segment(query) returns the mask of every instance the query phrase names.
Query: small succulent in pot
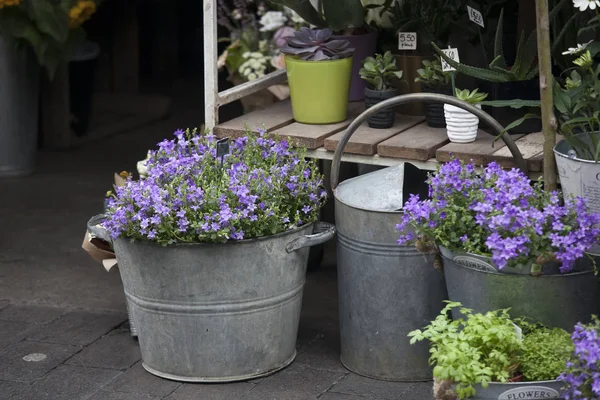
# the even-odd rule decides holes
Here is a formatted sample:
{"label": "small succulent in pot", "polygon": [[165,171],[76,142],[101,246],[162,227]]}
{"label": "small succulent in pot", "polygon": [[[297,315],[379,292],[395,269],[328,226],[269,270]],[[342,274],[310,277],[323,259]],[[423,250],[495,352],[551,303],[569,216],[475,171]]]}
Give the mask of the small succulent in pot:
{"label": "small succulent in pot", "polygon": [[[458,143],[469,143],[475,141],[477,137],[479,118],[475,115],[458,107],[448,104],[444,104],[444,112],[448,137],[451,142]],[[481,102],[487,97],[486,93],[479,92],[478,89],[471,91],[467,89],[461,90],[456,88],[456,97],[461,100],[465,101],[481,109]]]}
{"label": "small succulent in pot", "polygon": [[[435,93],[448,95],[452,95],[452,89],[450,83],[451,80],[449,72],[443,72],[441,62],[438,55],[433,60],[422,60],[423,68],[417,69],[417,76],[415,82],[421,83],[421,90],[425,93]],[[424,103],[425,114],[426,120],[429,126],[439,128],[446,128],[443,106],[441,103]]]}
{"label": "small succulent in pot", "polygon": [[[395,58],[389,50],[383,55],[377,53],[375,57],[367,57],[363,63],[363,68],[360,69],[360,75],[367,83],[365,90],[365,104],[367,108],[371,107],[380,102],[399,95],[400,94],[399,87],[402,81],[403,72],[397,68]],[[368,119],[369,126],[373,128],[385,129],[393,126],[395,121],[395,112],[394,108],[391,108],[380,111]]]}
{"label": "small succulent in pot", "polygon": [[347,118],[348,101],[353,61],[353,54],[355,49],[351,47],[349,41],[342,39],[332,39],[332,33],[331,29],[316,30],[303,27],[292,36],[286,38],[286,44],[280,49],[285,55],[285,59],[294,119],[298,122],[308,124],[326,124],[342,122]]}

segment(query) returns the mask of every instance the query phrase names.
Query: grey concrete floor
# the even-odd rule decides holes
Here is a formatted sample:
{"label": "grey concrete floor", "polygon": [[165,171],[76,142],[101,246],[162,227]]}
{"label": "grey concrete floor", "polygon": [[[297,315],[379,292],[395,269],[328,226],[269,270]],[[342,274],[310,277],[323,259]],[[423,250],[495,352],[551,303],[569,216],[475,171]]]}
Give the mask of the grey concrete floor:
{"label": "grey concrete floor", "polygon": [[71,151],[40,153],[37,172],[31,177],[0,180],[0,400],[49,400],[204,400],[234,399],[255,400],[362,400],[416,400],[431,399],[431,383],[396,383],[371,380],[348,372],[339,362],[339,345],[336,270],[330,251],[322,267],[308,274],[298,338],[298,357],[290,367],[269,377],[249,382],[220,385],[182,384],[154,377],[143,370],[137,341],[129,336],[122,288],[118,271],[107,272],[81,249],[87,219],[101,211],[105,192],[110,189],[113,172],[133,169],[138,160],[144,158],[146,150],[178,128],[200,126],[199,112],[192,108],[182,108],[168,120]]}

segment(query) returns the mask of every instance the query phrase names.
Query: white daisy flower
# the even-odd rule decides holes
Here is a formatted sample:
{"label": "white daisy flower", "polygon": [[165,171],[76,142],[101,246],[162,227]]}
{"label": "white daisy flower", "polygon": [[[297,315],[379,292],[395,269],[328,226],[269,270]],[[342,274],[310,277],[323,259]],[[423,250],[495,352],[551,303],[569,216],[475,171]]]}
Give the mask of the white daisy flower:
{"label": "white daisy flower", "polygon": [[568,50],[561,53],[564,55],[575,55],[579,54],[585,50],[589,44],[593,42],[594,41],[589,41],[589,42],[582,44],[578,44],[577,47],[572,48],[568,48]]}
{"label": "white daisy flower", "polygon": [[579,8],[580,11],[584,11],[588,9],[588,8],[591,10],[595,10],[597,7],[600,8],[600,0],[573,0],[574,7]]}
{"label": "white daisy flower", "polygon": [[261,18],[259,22],[262,26],[260,29],[261,32],[275,31],[282,26],[287,22],[287,18],[282,12],[278,11],[267,11]]}

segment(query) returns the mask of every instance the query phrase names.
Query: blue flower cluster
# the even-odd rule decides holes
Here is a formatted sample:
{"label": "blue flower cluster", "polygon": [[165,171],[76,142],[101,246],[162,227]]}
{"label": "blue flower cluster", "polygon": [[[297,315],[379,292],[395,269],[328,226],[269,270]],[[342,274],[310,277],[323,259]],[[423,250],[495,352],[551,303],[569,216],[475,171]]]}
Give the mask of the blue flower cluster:
{"label": "blue flower cluster", "polygon": [[113,238],[121,237],[156,242],[161,244],[211,242],[248,239],[277,234],[317,220],[319,211],[326,199],[326,192],[323,188],[323,178],[314,163],[306,160],[303,149],[291,149],[287,141],[267,137],[263,129],[256,134],[251,132],[231,142],[230,153],[222,157],[217,157],[217,141],[214,135],[178,130],[173,140],[165,140],[158,144],[158,149],[151,152],[147,165],[147,177],[139,180],[130,179],[109,198],[105,227]]}
{"label": "blue flower cluster", "polygon": [[496,266],[501,269],[507,266],[524,265],[530,263],[541,264],[552,261],[560,261],[562,274],[571,272],[576,261],[597,242],[600,231],[600,214],[587,212],[583,198],[568,199],[562,204],[558,192],[545,192],[539,183],[532,185],[527,176],[517,169],[504,170],[496,163],[490,163],[480,174],[473,165],[454,160],[441,166],[438,172],[428,178],[430,198],[422,200],[414,195],[405,203],[403,221],[396,227],[403,232],[398,242],[401,246],[414,241],[430,242],[452,249],[491,257]]}
{"label": "blue flower cluster", "polygon": [[558,378],[566,384],[564,395],[564,400],[596,399],[600,398],[600,321],[594,316],[594,323],[587,325],[577,324],[571,337],[575,348],[572,358],[567,364],[567,370]]}

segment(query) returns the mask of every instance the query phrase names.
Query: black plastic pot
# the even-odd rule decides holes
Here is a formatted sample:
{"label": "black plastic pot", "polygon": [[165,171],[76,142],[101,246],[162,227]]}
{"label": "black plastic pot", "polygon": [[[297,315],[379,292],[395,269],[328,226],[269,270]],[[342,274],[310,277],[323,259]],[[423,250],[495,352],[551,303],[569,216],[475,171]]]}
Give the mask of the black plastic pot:
{"label": "black plastic pot", "polygon": [[[444,112],[444,105],[441,103],[424,103],[425,116],[428,126],[436,128],[445,128],[446,124]],[[434,87],[423,85],[422,88],[422,92],[427,93],[434,93],[448,95],[452,95],[452,90],[451,86]]]}
{"label": "black plastic pot", "polygon": [[[390,128],[394,125],[395,119],[395,107],[392,107],[385,110],[378,112],[367,120],[369,127],[379,129],[385,129]],[[366,109],[378,103],[399,95],[400,93],[399,89],[394,89],[383,91],[372,90],[368,88],[365,88],[365,103]]]}
{"label": "black plastic pot", "polygon": [[94,79],[98,56],[100,51],[98,45],[92,42],[84,41],[76,50],[69,63],[70,101],[70,111],[72,115],[71,127],[77,136],[85,136],[89,127],[92,110],[92,102],[94,86]]}

